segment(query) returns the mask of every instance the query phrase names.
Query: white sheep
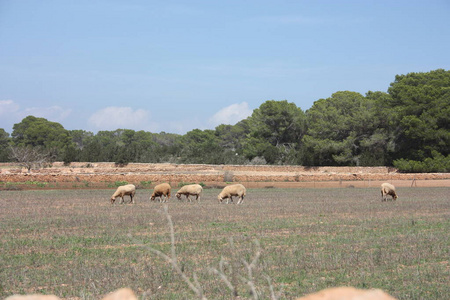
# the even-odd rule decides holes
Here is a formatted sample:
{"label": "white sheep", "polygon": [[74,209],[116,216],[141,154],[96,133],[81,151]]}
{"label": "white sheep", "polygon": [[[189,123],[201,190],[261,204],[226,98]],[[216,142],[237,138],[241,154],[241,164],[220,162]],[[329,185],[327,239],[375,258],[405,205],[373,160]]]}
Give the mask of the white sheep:
{"label": "white sheep", "polygon": [[203,189],[201,185],[197,184],[189,184],[191,185],[186,185],[182,187],[177,191],[176,196],[180,201],[182,195],[185,195],[187,200],[190,202],[193,201],[188,197],[191,195],[197,196],[196,197],[197,202],[201,201],[200,200],[200,194],[202,193]]}
{"label": "white sheep", "polygon": [[239,197],[237,204],[241,204],[243,201],[245,195],[246,197],[246,188],[241,184],[233,184],[235,185],[230,185],[225,187],[218,196],[219,203],[223,203],[221,202],[225,199],[227,199],[227,205],[228,203],[228,199],[232,201],[233,203],[233,198],[231,197],[235,196]]}
{"label": "white sheep", "polygon": [[393,200],[396,200],[398,197],[396,193],[394,185],[393,185],[389,183],[383,183],[381,186],[381,191],[382,201],[387,201],[387,196],[390,195],[391,195]]}
{"label": "white sheep", "polygon": [[125,195],[129,195],[131,199],[130,203],[134,203],[134,199],[133,198],[135,194],[136,190],[135,185],[131,184],[126,184],[128,185],[119,186],[115,192],[111,197],[111,204],[113,204],[114,203],[116,198],[120,196],[122,201],[119,203],[124,203],[124,197]]}
{"label": "white sheep", "polygon": [[[150,198],[151,201],[155,201],[155,197],[159,197],[159,202],[167,202],[168,199],[170,199],[171,193],[171,186],[167,183],[161,183],[163,184],[156,185],[152,194],[150,197]],[[162,196],[166,196],[165,197],[163,200]]]}

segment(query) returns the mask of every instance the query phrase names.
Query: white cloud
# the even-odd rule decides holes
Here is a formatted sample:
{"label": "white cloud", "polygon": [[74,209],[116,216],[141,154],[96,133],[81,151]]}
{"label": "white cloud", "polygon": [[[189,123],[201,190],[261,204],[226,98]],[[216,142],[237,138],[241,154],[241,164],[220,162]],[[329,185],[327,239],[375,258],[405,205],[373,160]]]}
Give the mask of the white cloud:
{"label": "white cloud", "polygon": [[8,115],[9,116],[13,113],[17,112],[19,109],[21,107],[12,100],[0,100],[0,116],[4,115]]}
{"label": "white cloud", "polygon": [[129,129],[140,130],[147,130],[151,127],[149,122],[150,112],[142,109],[133,110],[132,108],[128,107],[106,107],[92,114],[88,121],[92,125],[96,127],[96,129],[103,130]]}
{"label": "white cloud", "polygon": [[222,124],[228,124],[233,125],[241,120],[246,118],[252,114],[252,110],[249,107],[248,102],[243,102],[241,103],[233,104],[224,108],[220,110],[209,119],[210,123],[215,126]]}

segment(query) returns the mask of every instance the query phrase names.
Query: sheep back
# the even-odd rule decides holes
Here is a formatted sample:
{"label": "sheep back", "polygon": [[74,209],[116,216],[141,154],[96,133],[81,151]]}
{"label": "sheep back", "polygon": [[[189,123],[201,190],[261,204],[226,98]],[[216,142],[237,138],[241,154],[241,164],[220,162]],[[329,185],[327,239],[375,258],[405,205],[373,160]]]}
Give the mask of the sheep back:
{"label": "sheep back", "polygon": [[177,191],[176,196],[178,197],[181,195],[198,195],[202,193],[203,189],[201,185],[197,184],[189,184],[191,185],[186,185],[182,187]]}
{"label": "sheep back", "polygon": [[111,202],[113,203],[117,197],[122,197],[122,198],[126,195],[130,195],[130,197],[133,197],[135,195],[136,189],[135,185],[131,184],[126,184],[128,185],[119,186],[114,193],[111,198]]}
{"label": "sheep back", "polygon": [[381,186],[381,193],[383,200],[385,200],[387,195],[391,195],[394,200],[396,200],[398,197],[396,193],[396,191],[395,186],[389,183],[383,183]]}
{"label": "sheep back", "polygon": [[220,194],[219,193],[218,198],[219,200],[227,198],[231,198],[233,196],[237,196],[241,198],[243,198],[246,194],[246,188],[241,184],[233,184],[235,185],[231,185],[224,187]]}
{"label": "sheep back", "polygon": [[159,197],[163,195],[170,198],[171,190],[171,186],[167,183],[163,183],[155,186],[151,197],[153,201],[155,197]]}

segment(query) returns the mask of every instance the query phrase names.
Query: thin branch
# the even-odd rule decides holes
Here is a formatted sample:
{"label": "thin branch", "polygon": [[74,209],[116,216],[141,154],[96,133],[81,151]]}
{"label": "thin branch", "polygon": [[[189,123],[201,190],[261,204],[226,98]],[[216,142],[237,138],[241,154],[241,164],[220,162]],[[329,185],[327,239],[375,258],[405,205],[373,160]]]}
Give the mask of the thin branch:
{"label": "thin branch", "polygon": [[268,283],[271,295],[271,299],[273,300],[277,300],[281,297],[282,291],[281,289],[277,295],[275,294],[271,279],[268,275],[264,275]]}
{"label": "thin branch", "polygon": [[[261,249],[259,241],[255,239],[254,243],[256,247],[255,253],[250,263],[243,259],[241,260],[247,271],[247,278],[244,277],[237,274],[238,267],[233,268],[233,265],[239,261],[237,259],[233,259],[230,264],[226,262],[222,255],[219,264],[219,269],[213,268],[208,268],[209,272],[219,276],[220,279],[232,293],[232,297],[238,298],[237,287],[239,281],[238,278],[248,286],[254,300],[258,300],[258,292],[254,282],[253,272],[256,267],[261,256]],[[171,245],[170,256],[144,243],[140,240],[135,238],[130,234],[128,234],[129,238],[137,245],[142,247],[157,255],[171,265],[175,271],[196,295],[198,299],[207,300],[202,287],[195,272],[193,274],[193,281],[188,277],[178,262],[176,254],[175,237],[173,222],[171,217],[168,212],[168,206],[164,205],[163,213],[165,214],[170,230]],[[265,275],[264,275],[268,283],[272,300],[278,300],[281,295],[281,291],[276,296],[270,277]],[[231,268],[231,281],[225,272],[225,264],[228,264]],[[230,238],[231,251],[233,255],[235,252],[233,240]]]}
{"label": "thin branch", "polygon": [[246,261],[243,258],[242,261],[245,266],[247,270],[248,276],[248,278],[242,278],[242,279],[250,288],[252,292],[253,298],[256,300],[258,299],[258,295],[255,287],[253,281],[253,269],[255,268],[258,261],[261,255],[261,250],[260,245],[258,240],[255,240],[254,242],[257,248],[255,255],[251,263],[250,264]]}
{"label": "thin branch", "polygon": [[225,283],[230,290],[234,293],[235,289],[235,288],[231,282],[229,280],[227,276],[224,272],[223,268],[224,260],[222,256],[221,259],[219,263],[219,269],[221,270],[214,269],[216,268],[210,268],[209,271],[219,276],[221,280]]}
{"label": "thin branch", "polygon": [[173,269],[180,275],[183,280],[189,287],[197,296],[198,298],[204,300],[208,300],[203,294],[203,292],[199,286],[198,282],[196,278],[194,278],[194,282],[198,283],[198,287],[195,286],[183,271],[178,264],[177,261],[175,249],[175,239],[174,235],[173,224],[170,216],[168,213],[168,209],[167,205],[164,205],[164,212],[168,221],[169,226],[170,230],[171,240],[171,252],[172,258],[164,253],[149,246],[144,244],[143,242],[137,239],[132,237],[131,234],[128,235],[136,244],[146,249],[160,257],[172,265]]}

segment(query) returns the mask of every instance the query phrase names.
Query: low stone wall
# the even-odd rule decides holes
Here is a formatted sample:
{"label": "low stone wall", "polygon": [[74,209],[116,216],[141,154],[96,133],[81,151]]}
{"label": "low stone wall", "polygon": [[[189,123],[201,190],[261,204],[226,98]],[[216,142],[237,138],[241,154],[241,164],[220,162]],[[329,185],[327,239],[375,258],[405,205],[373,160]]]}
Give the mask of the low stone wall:
{"label": "low stone wall", "polygon": [[259,166],[237,165],[205,165],[163,164],[129,164],[123,167],[117,166],[113,163],[73,163],[67,166],[60,162],[56,162],[50,167],[30,171],[13,164],[0,164],[0,181],[4,183],[37,182],[60,183],[108,183],[122,181],[138,184],[142,182],[150,182],[154,183],[167,182],[173,183],[188,182],[215,184],[223,184],[227,182],[256,183],[276,183],[280,184],[299,183],[333,182],[339,186],[349,186],[348,182],[354,182],[356,187],[358,182],[367,182],[366,187],[370,182],[387,181],[422,181],[427,180],[446,181],[450,179],[450,173],[415,173],[411,174],[397,173],[395,169],[384,167],[317,167],[311,168],[300,166]]}

